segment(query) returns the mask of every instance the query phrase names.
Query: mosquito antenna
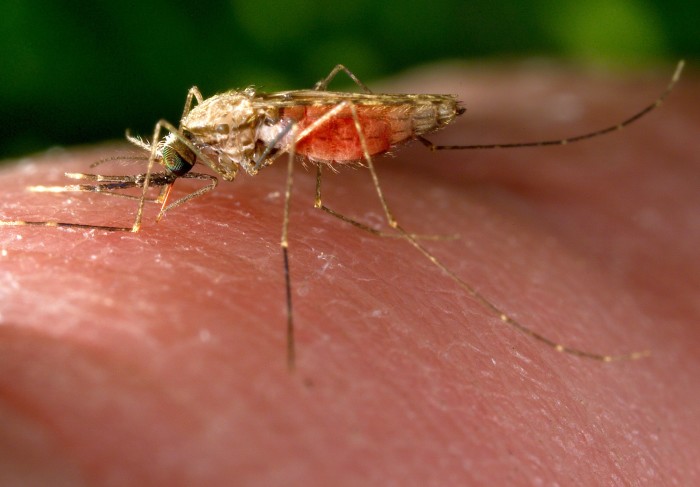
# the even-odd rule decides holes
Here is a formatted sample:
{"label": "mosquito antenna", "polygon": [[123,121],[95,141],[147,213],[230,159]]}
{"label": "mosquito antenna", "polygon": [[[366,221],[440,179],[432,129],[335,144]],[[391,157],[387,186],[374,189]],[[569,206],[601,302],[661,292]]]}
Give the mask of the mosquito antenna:
{"label": "mosquito antenna", "polygon": [[93,168],[108,162],[124,160],[130,160],[134,161],[143,160],[148,160],[148,156],[134,155],[119,155],[100,159],[92,163],[89,167]]}
{"label": "mosquito antenna", "polygon": [[493,149],[506,148],[539,147],[544,146],[563,145],[597,137],[602,135],[620,130],[633,123],[649,113],[661,105],[674,88],[680,77],[685,64],[684,60],[680,60],[668,85],[659,97],[653,102],[630,117],[615,125],[576,136],[561,139],[519,143],[491,144],[459,145],[436,145],[419,135],[417,139],[432,151],[443,150]]}

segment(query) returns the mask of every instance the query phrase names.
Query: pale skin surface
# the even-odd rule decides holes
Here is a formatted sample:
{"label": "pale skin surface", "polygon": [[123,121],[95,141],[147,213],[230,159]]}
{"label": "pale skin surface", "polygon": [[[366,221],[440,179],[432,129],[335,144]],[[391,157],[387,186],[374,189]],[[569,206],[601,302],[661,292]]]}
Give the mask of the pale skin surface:
{"label": "pale skin surface", "polygon": [[[141,234],[0,227],[0,485],[691,485],[700,482],[699,302],[700,174],[698,80],[690,73],[660,110],[623,132],[567,147],[430,154],[418,143],[376,163],[389,203],[403,227],[416,233],[460,234],[459,241],[423,242],[444,263],[503,309],[551,339],[596,352],[619,353],[650,349],[652,357],[634,362],[606,364],[564,355],[511,330],[462,291],[404,241],[375,238],[313,208],[314,173],[296,170],[290,234],[290,253],[297,340],[297,371],[286,368],[284,296],[280,234],[285,168],[284,161],[254,177],[242,177],[152,223],[157,209],[150,204]],[[623,119],[661,92],[666,78],[649,76],[636,83],[609,76],[530,68],[445,70],[403,81],[390,89],[458,93],[469,110],[454,127],[430,140],[446,143],[512,142],[573,135]],[[0,217],[131,225],[135,203],[98,195],[39,195],[22,191],[29,184],[64,184],[63,171],[86,171],[91,161],[116,153],[112,146],[89,151],[55,152],[29,158],[29,164],[5,167],[0,175]],[[367,171],[343,169],[337,176],[326,171],[323,202],[340,212],[377,225],[383,221]],[[129,172],[123,168],[103,166],[102,173]],[[174,190],[180,194],[196,184],[185,181]],[[572,121],[556,119],[573,106]]]}

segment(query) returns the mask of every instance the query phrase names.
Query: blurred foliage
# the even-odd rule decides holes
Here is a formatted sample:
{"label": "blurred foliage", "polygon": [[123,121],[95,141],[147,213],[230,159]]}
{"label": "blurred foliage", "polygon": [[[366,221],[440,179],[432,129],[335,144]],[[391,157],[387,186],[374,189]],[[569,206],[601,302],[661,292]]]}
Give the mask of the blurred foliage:
{"label": "blurred foliage", "polygon": [[445,59],[478,59],[500,57],[550,56],[584,61],[634,64],[668,59],[700,57],[700,38],[697,34],[700,4],[697,0],[531,0],[465,0],[359,0],[323,3],[316,0],[200,1],[153,0],[131,5],[125,2],[98,2],[83,0],[4,0],[0,22],[0,158],[23,154],[56,144],[66,145],[121,138],[126,127],[147,135],[159,117],[177,122],[188,87],[197,84],[205,95],[251,84],[270,90],[309,88],[338,62],[346,64],[366,82],[413,65]]}

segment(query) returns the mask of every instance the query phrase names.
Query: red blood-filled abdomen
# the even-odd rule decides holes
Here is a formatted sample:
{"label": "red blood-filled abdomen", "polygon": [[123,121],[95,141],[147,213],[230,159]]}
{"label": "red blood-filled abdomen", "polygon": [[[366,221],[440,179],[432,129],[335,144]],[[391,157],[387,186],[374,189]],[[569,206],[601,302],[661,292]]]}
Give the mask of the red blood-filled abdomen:
{"label": "red blood-filled abdomen", "polygon": [[[325,122],[296,144],[296,152],[314,161],[339,162],[358,161],[364,159],[361,143],[350,109],[346,109]],[[411,121],[406,106],[357,106],[357,114],[370,157],[387,151],[394,145],[411,137]],[[333,108],[332,106],[310,106],[306,107],[297,107],[287,110],[298,121],[300,131],[307,127]]]}

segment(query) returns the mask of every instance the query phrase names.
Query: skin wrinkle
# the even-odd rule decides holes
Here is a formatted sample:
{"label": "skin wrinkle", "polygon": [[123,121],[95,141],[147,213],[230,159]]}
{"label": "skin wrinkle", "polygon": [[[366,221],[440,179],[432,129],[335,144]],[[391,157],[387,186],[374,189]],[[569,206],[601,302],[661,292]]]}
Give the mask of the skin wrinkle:
{"label": "skin wrinkle", "polygon": [[[492,313],[472,301],[404,241],[376,239],[313,209],[313,172],[296,171],[290,228],[290,253],[299,357],[298,371],[290,376],[284,365],[284,294],[279,243],[283,199],[267,197],[283,190],[284,160],[254,177],[241,177],[153,222],[158,209],[149,207],[140,235],[29,228],[0,229],[1,267],[15,277],[18,287],[4,295],[0,310],[15,327],[0,340],[0,347],[14,346],[13,353],[0,352],[0,366],[15,373],[0,375],[0,387],[38,409],[71,435],[73,457],[95,486],[131,483],[277,485],[450,485],[529,485],[535,482],[686,484],[696,483],[698,450],[697,333],[697,265],[690,252],[700,237],[700,226],[688,208],[697,208],[697,156],[690,129],[700,125],[691,100],[698,80],[688,75],[662,109],[619,134],[566,147],[533,150],[431,154],[417,143],[375,163],[391,208],[408,231],[460,235],[460,240],[425,244],[454,271],[528,326],[564,342],[601,351],[625,351],[651,346],[653,357],[639,362],[603,364],[561,355],[503,326]],[[458,125],[431,140],[470,143],[569,135],[613,121],[649,101],[663,84],[663,76],[639,83],[548,71],[541,102],[561,87],[580,96],[585,120],[568,123],[540,119],[536,101],[527,111],[517,108],[519,71],[507,76],[476,70],[459,76],[468,110]],[[94,152],[67,152],[54,169],[39,161],[32,172],[10,167],[0,175],[2,217],[53,215],[55,207],[101,222],[128,224],[133,202],[81,195],[37,195],[22,191],[27,184],[61,184],[61,171],[86,171],[89,163],[113,152],[98,147]],[[366,170],[343,170],[336,176],[325,170],[324,196],[329,206],[352,217],[380,211]],[[654,207],[665,225],[638,230],[629,208]],[[37,303],[62,300],[75,311],[67,317]],[[679,174],[657,189],[653,181],[667,170]],[[113,378],[99,387],[86,368]],[[421,85],[427,92],[458,91],[436,85]],[[40,387],[42,382],[67,384],[64,390]],[[196,184],[187,180],[174,186],[182,193]],[[141,376],[150,380],[146,390],[136,384]],[[109,301],[83,297],[91,290]],[[596,187],[614,175],[611,187]],[[637,241],[625,256],[625,241]],[[20,204],[8,210],[5,200]]]}

